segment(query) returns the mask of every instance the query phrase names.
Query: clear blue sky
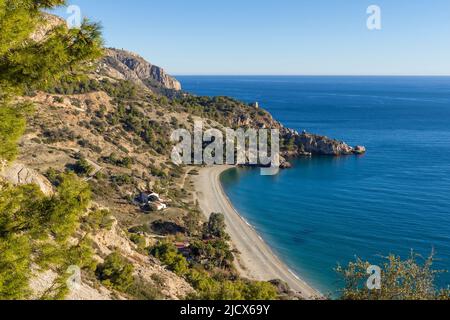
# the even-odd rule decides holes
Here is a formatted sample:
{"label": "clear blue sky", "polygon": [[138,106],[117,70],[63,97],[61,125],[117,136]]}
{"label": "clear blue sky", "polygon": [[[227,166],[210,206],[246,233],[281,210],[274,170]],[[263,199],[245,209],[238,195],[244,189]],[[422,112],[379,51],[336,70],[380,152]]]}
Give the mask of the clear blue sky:
{"label": "clear blue sky", "polygon": [[[450,0],[221,0],[69,0],[70,4],[79,5],[83,15],[102,23],[107,46],[134,51],[173,74],[285,75],[450,75]],[[366,26],[367,7],[373,4],[380,6],[382,11],[382,31],[369,31]],[[67,16],[64,11],[59,10],[58,14]]]}

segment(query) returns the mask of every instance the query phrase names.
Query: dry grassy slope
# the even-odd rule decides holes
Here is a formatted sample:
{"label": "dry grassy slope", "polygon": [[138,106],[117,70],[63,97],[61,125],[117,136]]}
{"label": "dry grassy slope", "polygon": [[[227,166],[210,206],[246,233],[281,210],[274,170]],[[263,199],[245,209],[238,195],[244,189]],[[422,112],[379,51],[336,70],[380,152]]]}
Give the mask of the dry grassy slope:
{"label": "dry grassy slope", "polygon": [[[165,280],[165,295],[170,298],[181,297],[191,289],[182,278],[166,271],[157,262],[139,254],[133,248],[123,231],[135,226],[149,225],[153,221],[161,219],[183,225],[183,217],[190,213],[185,209],[195,207],[190,181],[187,177],[186,168],[175,168],[170,165],[169,153],[158,153],[147,147],[138,133],[125,130],[123,123],[111,124],[106,120],[109,115],[118,114],[118,101],[103,91],[69,95],[52,94],[41,92],[32,97],[24,98],[33,102],[36,111],[29,115],[27,131],[20,143],[21,152],[17,162],[44,175],[50,169],[64,171],[76,162],[79,155],[86,159],[99,174],[94,177],[86,177],[93,189],[95,202],[101,206],[109,208],[119,223],[113,234],[106,234],[95,239],[100,257],[108,253],[104,249],[118,247],[133,263],[137,271],[149,281],[152,274],[168,274]],[[145,87],[139,84],[138,95],[132,100],[124,100],[126,108],[132,106],[142,113],[142,118],[166,129],[164,136],[157,139],[169,140],[170,131],[181,127],[192,128],[194,120],[203,120],[205,127],[223,128],[223,125],[214,120],[199,117],[184,111],[185,107],[179,104],[175,104],[152,93]],[[236,102],[236,106],[220,121],[226,126],[251,126],[256,127],[278,125],[268,114],[258,115],[256,111]],[[170,208],[162,213],[145,214],[130,200],[141,190],[145,190],[153,187],[169,202]],[[128,157],[134,159],[133,164],[128,168],[112,164],[102,160],[113,153],[119,158]],[[121,185],[115,184],[112,177],[126,175],[132,178],[132,182],[128,182]],[[85,298],[99,294],[106,298],[110,297],[104,288],[99,292],[86,289]],[[118,81],[103,74],[92,73],[90,77],[97,80],[108,78],[111,83]],[[44,274],[35,281],[42,286],[51,278],[51,274]],[[161,178],[154,172],[154,168],[164,172],[168,177]],[[84,293],[75,293],[76,298]],[[175,177],[169,176],[176,171]],[[247,114],[250,109],[254,114]]]}
{"label": "dry grassy slope", "polygon": [[[123,123],[111,125],[106,118],[118,114],[118,102],[104,91],[97,91],[84,94],[68,95],[49,94],[41,92],[30,98],[35,106],[35,112],[29,117],[27,134],[22,139],[19,161],[42,173],[51,168],[64,171],[67,165],[76,163],[76,154],[80,154],[90,162],[95,169],[105,175],[106,179],[91,179],[97,195],[96,201],[103,205],[112,207],[118,213],[117,218],[128,226],[135,223],[136,218],[142,217],[142,213],[125,199],[139,191],[153,188],[162,189],[163,196],[170,199],[170,193],[178,195],[173,201],[189,199],[188,194],[181,194],[180,181],[184,181],[184,168],[174,168],[169,158],[170,147],[162,154],[148,148],[139,133],[125,130]],[[136,83],[138,94],[131,100],[123,99],[124,108],[133,107],[142,114],[141,118],[152,122],[150,126],[160,126],[165,131],[155,139],[169,141],[170,135],[174,129],[185,128],[192,129],[194,120],[202,120],[206,129],[211,127],[221,129],[225,127],[282,128],[282,126],[263,110],[257,110],[236,101],[226,99],[211,106],[214,111],[215,105],[224,106],[225,110],[207,114],[195,112],[187,107],[190,103],[189,96],[186,103],[173,103],[153,93],[140,83]],[[119,158],[129,157],[135,160],[129,169],[107,163],[101,159],[113,153]],[[111,185],[110,178],[119,175],[133,176],[133,183],[117,187]],[[108,79],[113,85],[121,80],[96,72],[90,75],[91,79],[101,80]],[[176,177],[162,179],[153,173],[154,168],[164,171],[169,176],[176,171]],[[215,118],[214,113],[221,115]],[[231,102],[232,108],[227,107]]]}
{"label": "dry grassy slope", "polygon": [[[34,169],[44,173],[50,168],[63,171],[67,165],[75,163],[77,154],[81,154],[108,177],[124,174],[133,176],[134,182],[131,186],[126,186],[99,196],[98,201],[111,205],[111,197],[123,206],[123,196],[135,194],[138,189],[143,190],[154,187],[161,184],[161,179],[157,176],[151,174],[150,167],[155,167],[164,171],[169,175],[173,170],[169,156],[170,151],[163,154],[159,154],[147,148],[138,134],[124,130],[122,124],[110,125],[103,119],[99,119],[97,113],[102,109],[111,114],[117,113],[117,107],[105,92],[94,92],[94,93],[66,96],[39,93],[31,99],[34,103],[36,111],[29,118],[28,130],[21,142],[21,153],[18,160]],[[144,118],[168,129],[164,138],[169,141],[169,136],[172,129],[177,129],[181,127],[192,128],[192,121],[199,120],[204,120],[205,127],[223,128],[223,125],[213,120],[192,116],[187,113],[169,111],[167,106],[152,102],[147,103],[140,100],[138,109],[142,112]],[[114,152],[118,158],[130,157],[135,160],[131,168],[123,168],[103,162],[101,157],[107,157]],[[229,118],[230,126],[233,122],[251,126],[255,118],[237,116],[237,120]],[[164,187],[168,190],[172,187],[179,191],[177,179],[165,179]],[[134,206],[124,208],[126,212],[133,212]],[[176,119],[176,126],[172,123]]]}
{"label": "dry grassy slope", "polygon": [[[105,92],[98,92],[76,95],[52,95],[42,92],[31,98],[35,106],[35,112],[29,117],[27,131],[21,141],[21,152],[17,162],[42,174],[51,168],[60,171],[66,170],[67,166],[75,163],[79,153],[102,173],[103,177],[88,179],[94,192],[95,202],[102,206],[109,208],[120,224],[111,231],[100,232],[94,239],[99,257],[103,257],[116,247],[134,264],[136,272],[148,282],[153,283],[152,275],[157,273],[164,282],[163,294],[170,299],[181,298],[193,289],[183,279],[161,267],[159,262],[137,252],[124,231],[131,227],[149,223],[160,218],[180,223],[185,211],[177,207],[178,203],[172,203],[173,207],[163,213],[145,214],[127,199],[141,190],[158,185],[165,190],[164,197],[170,197],[170,189],[178,190],[181,179],[167,179],[161,186],[161,179],[150,174],[149,166],[161,168],[169,159],[165,156],[146,151],[131,142],[140,138],[136,134],[124,131],[122,125],[107,126],[103,132],[98,132],[95,125],[86,129],[85,124],[98,119],[97,112],[106,107],[106,113],[116,113],[117,107]],[[141,110],[148,119],[153,119],[159,123],[167,125],[172,117],[176,117],[180,123],[186,122],[187,115],[165,112],[165,116],[158,116],[157,111],[162,112],[164,107],[144,105]],[[68,298],[84,299],[115,298],[106,288],[94,288],[86,285],[77,292],[72,292]],[[119,157],[130,157],[136,160],[130,168],[124,168],[103,162],[100,158],[109,156],[113,152]],[[47,272],[37,276],[33,282],[33,287],[41,290],[52,280],[52,272]],[[111,181],[111,177],[125,174],[133,177],[134,182],[117,187]],[[47,139],[50,132],[52,140]],[[178,201],[183,201],[182,196]]]}
{"label": "dry grassy slope", "polygon": [[[178,178],[163,180],[151,174],[151,166],[169,173],[171,168],[164,168],[169,158],[151,151],[145,150],[131,141],[141,139],[137,134],[125,131],[121,124],[113,126],[105,125],[104,131],[99,132],[94,124],[87,128],[84,124],[99,120],[97,113],[102,108],[112,114],[117,112],[117,106],[105,92],[98,92],[76,95],[52,95],[42,92],[31,98],[35,106],[35,112],[29,116],[27,131],[21,141],[21,152],[17,162],[44,175],[50,168],[65,172],[67,166],[75,163],[79,153],[101,172],[102,177],[88,179],[94,192],[94,200],[101,206],[109,208],[120,224],[112,233],[101,234],[94,239],[100,256],[104,256],[108,253],[106,249],[118,248],[133,264],[137,273],[150,283],[152,275],[157,274],[165,282],[161,292],[169,299],[183,298],[192,289],[183,279],[164,269],[159,262],[137,252],[123,231],[133,226],[148,225],[153,221],[163,219],[182,224],[182,217],[188,213],[179,207],[181,202],[185,201],[189,203],[189,194],[180,194],[180,183],[185,180],[183,175]],[[176,200],[170,203],[171,207],[163,213],[144,214],[138,207],[129,201],[140,190],[149,189],[157,186],[164,198],[171,199],[173,192],[177,194]],[[145,104],[140,109],[146,118],[168,126],[172,117],[187,125],[187,114],[167,112],[163,106]],[[80,292],[70,293],[69,298],[83,299],[114,298],[106,288],[97,289],[87,285]],[[118,158],[129,157],[135,159],[134,163],[129,169],[102,162],[101,157],[107,157],[114,152]],[[36,276],[32,286],[42,290],[54,276],[51,271]],[[112,176],[127,175],[132,177],[133,181],[117,187],[111,180]],[[164,111],[164,116],[156,114]],[[52,141],[47,137],[50,132]]]}
{"label": "dry grassy slope", "polygon": [[[138,189],[145,190],[149,184],[151,188],[159,182],[159,178],[151,175],[149,169],[151,165],[162,169],[161,164],[167,163],[168,158],[145,150],[132,142],[141,138],[133,133],[125,131],[120,124],[113,127],[103,123],[105,127],[103,132],[97,131],[95,124],[91,124],[89,129],[84,124],[99,120],[95,113],[100,111],[100,106],[106,106],[107,112],[115,113],[115,106],[111,104],[111,99],[103,92],[86,94],[70,96],[59,96],[40,93],[32,99],[36,109],[34,115],[30,116],[28,130],[21,142],[21,152],[18,161],[27,165],[32,168],[44,173],[50,168],[64,171],[67,165],[76,163],[76,155],[80,154],[87,159],[101,167],[101,172],[107,176],[103,179],[93,179],[94,183],[111,190],[103,194],[98,194],[96,200],[102,204],[110,206],[127,215],[138,213],[134,205],[125,205],[124,197],[136,193]],[[135,159],[135,163],[129,168],[124,168],[100,161],[102,157],[107,157],[114,152],[118,158],[130,157]],[[125,174],[134,177],[134,184],[120,187],[116,189],[112,187],[108,181],[108,177]],[[156,114],[157,108],[143,112],[146,117],[162,123],[167,123],[171,116],[177,117],[182,122],[183,115],[166,113],[162,118]],[[55,102],[55,97],[63,98],[63,102]],[[53,137],[51,142],[48,138],[49,133]],[[88,108],[85,101],[90,101]],[[118,220],[124,220],[120,216]]]}
{"label": "dry grassy slope", "polygon": [[[133,264],[135,270],[134,275],[145,281],[146,284],[155,288],[160,292],[162,298],[174,300],[181,299],[193,291],[192,287],[183,279],[162,267],[156,259],[142,254],[138,252],[136,246],[127,237],[126,233],[115,222],[110,230],[102,230],[90,237],[93,241],[96,254],[95,258],[99,263],[103,262],[103,258],[113,252],[113,250],[118,250],[127,260]],[[81,286],[72,288],[66,298],[68,300],[113,300],[117,299],[124,300],[131,298],[125,294],[112,291],[102,285],[98,282],[82,276]],[[33,293],[32,298],[39,299],[52,285],[59,275],[52,270],[41,271],[35,267],[33,277],[30,284]],[[150,239],[148,244],[150,245],[155,241]]]}

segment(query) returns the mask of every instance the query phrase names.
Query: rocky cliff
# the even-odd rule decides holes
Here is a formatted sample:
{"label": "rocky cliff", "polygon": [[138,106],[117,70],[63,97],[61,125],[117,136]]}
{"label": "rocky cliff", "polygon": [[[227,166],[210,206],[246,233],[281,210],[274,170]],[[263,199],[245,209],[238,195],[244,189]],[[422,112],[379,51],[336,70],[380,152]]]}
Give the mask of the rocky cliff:
{"label": "rocky cliff", "polygon": [[100,64],[98,71],[110,77],[123,80],[128,80],[149,87],[160,86],[163,88],[177,91],[181,91],[181,83],[169,75],[160,67],[153,65],[137,54],[123,50],[114,49],[110,48],[105,50],[105,55]]}
{"label": "rocky cliff", "polygon": [[296,137],[297,143],[301,145],[305,151],[313,154],[337,156],[342,155],[348,155],[357,154],[360,147],[352,147],[348,145],[344,142],[328,138],[328,137],[312,134],[307,133],[303,133]]}
{"label": "rocky cliff", "polygon": [[360,155],[366,153],[366,148],[362,146],[358,146],[352,147],[344,142],[329,138],[325,136],[304,132],[300,134],[296,131],[288,128],[282,127],[281,132],[282,137],[287,141],[292,140],[296,148],[282,152],[282,156],[289,158],[300,156],[323,155],[333,156],[352,155]]}

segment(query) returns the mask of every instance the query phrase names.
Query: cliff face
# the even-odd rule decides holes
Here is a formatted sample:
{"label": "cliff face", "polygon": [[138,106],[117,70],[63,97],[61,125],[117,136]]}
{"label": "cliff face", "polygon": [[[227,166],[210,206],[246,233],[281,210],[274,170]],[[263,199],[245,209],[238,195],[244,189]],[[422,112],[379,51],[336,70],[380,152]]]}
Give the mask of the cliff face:
{"label": "cliff face", "polygon": [[[153,65],[140,56],[134,53],[128,51],[111,48],[105,50],[105,55],[100,62],[97,70],[99,74],[113,78],[123,80],[128,80],[147,87],[159,87],[170,90],[181,91],[181,83],[166,73],[163,68]],[[39,42],[45,39],[50,31],[56,27],[65,24],[65,21],[61,18],[50,14],[44,13],[42,17],[44,24],[31,35],[31,40]]]}
{"label": "cliff face", "polygon": [[181,90],[181,83],[166,73],[163,69],[148,62],[137,54],[123,50],[113,49],[107,49],[105,52],[105,57],[101,60],[99,72],[111,77],[123,80],[127,80],[147,86],[160,86],[164,88],[177,91]]}

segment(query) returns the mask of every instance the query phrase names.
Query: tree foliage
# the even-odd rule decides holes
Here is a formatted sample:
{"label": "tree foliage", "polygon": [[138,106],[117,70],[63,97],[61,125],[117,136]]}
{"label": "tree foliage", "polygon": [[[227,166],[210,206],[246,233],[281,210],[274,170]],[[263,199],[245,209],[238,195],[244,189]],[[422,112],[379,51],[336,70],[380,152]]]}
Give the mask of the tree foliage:
{"label": "tree foliage", "polygon": [[133,265],[129,262],[118,252],[114,252],[107,256],[103,264],[101,264],[97,267],[96,274],[98,278],[104,285],[114,289],[122,292],[126,292],[134,283],[134,279],[133,275],[134,269]]}
{"label": "tree foliage", "polygon": [[215,239],[206,242],[202,241],[194,241],[191,245],[191,250],[192,256],[195,262],[203,265],[206,269],[210,269],[219,268],[228,270],[232,268],[234,259],[230,246],[227,241],[220,239]]}
{"label": "tree foliage", "polygon": [[26,122],[24,117],[26,112],[30,110],[29,105],[23,104],[14,106],[14,107],[4,102],[0,102],[0,160],[3,159],[9,161],[13,160],[17,154],[17,150],[16,143],[25,131]]}
{"label": "tree foliage", "polygon": [[69,238],[73,236],[79,224],[81,217],[87,210],[91,195],[88,185],[72,175],[64,175],[55,195],[50,197],[44,195],[36,185],[25,185],[15,187],[5,183],[0,184],[0,299],[19,299],[26,298],[29,292],[28,285],[31,273],[32,263],[44,269],[52,267],[63,273],[69,265],[75,264],[81,267],[92,267],[90,247],[82,240],[77,245],[70,244]]}
{"label": "tree foliage", "polygon": [[[55,26],[49,28],[47,15],[42,13],[42,9],[51,9],[65,4],[65,0],[0,0],[0,88],[3,94],[10,92],[20,93],[27,89],[44,88],[65,76],[69,72],[77,71],[84,67],[83,63],[91,61],[101,54],[102,43],[99,24],[84,21],[80,28],[69,29],[62,21]],[[32,36],[38,32],[43,33],[43,37]]]}
{"label": "tree foliage", "polygon": [[168,267],[168,269],[172,271],[178,275],[183,276],[188,270],[189,265],[185,257],[178,253],[177,249],[174,245],[167,241],[160,242],[151,249],[150,253]]}
{"label": "tree foliage", "polygon": [[12,300],[25,298],[29,293],[28,283],[29,279],[31,247],[29,237],[16,235],[12,235],[8,238],[0,237],[0,300]]}
{"label": "tree foliage", "polygon": [[[79,29],[69,29],[62,21],[53,27],[49,26],[48,16],[41,11],[45,9],[51,9],[64,4],[65,0],[0,0],[0,158],[10,161],[17,155],[16,144],[25,129],[25,118],[22,109],[23,105],[12,102],[15,96],[38,89],[45,89],[61,79],[68,77],[74,77],[88,65],[87,63],[99,57],[102,52],[102,43],[99,24],[84,21]],[[39,38],[36,34],[42,34]]]}
{"label": "tree foliage", "polygon": [[238,280],[224,279],[219,275],[211,275],[204,271],[193,269],[187,274],[187,279],[197,292],[189,298],[201,300],[276,300],[278,295],[276,288],[268,282],[263,282],[244,280]]}
{"label": "tree foliage", "polygon": [[[0,0],[0,160],[12,161],[17,154],[17,143],[26,127],[25,116],[32,108],[28,105],[17,101],[16,96],[35,90],[45,89],[63,78],[75,77],[93,60],[101,56],[102,44],[99,25],[84,21],[79,29],[69,29],[62,21],[50,26],[50,18],[41,10],[50,9],[66,4],[64,0]],[[57,193],[51,197],[44,196],[37,186],[29,185],[14,187],[5,183],[0,186],[0,299],[18,299],[26,297],[29,293],[28,284],[33,263],[44,268],[51,266],[62,272],[67,264],[76,261],[78,265],[91,265],[88,245],[83,241],[74,246],[67,243],[77,228],[81,215],[86,211],[90,198],[90,191],[87,185],[72,175],[65,175],[60,179]],[[60,285],[61,293],[64,286]]]}
{"label": "tree foliage", "polygon": [[89,164],[89,163],[85,158],[81,157],[81,158],[77,160],[77,162],[72,166],[71,166],[70,170],[72,170],[78,175],[83,177],[88,176],[90,176],[94,170],[93,166]]}
{"label": "tree foliage", "polygon": [[354,262],[350,262],[346,268],[338,267],[337,271],[342,277],[345,283],[345,287],[342,291],[341,299],[346,300],[431,300],[450,299],[450,290],[438,290],[435,285],[436,276],[442,271],[433,270],[433,265],[434,259],[432,255],[421,263],[418,260],[422,258],[414,253],[408,259],[402,260],[400,256],[390,255],[381,267],[381,290],[370,290],[366,284],[368,277],[367,271],[371,263],[358,259]]}
{"label": "tree foliage", "polygon": [[209,238],[217,238],[226,239],[226,241],[229,237],[226,231],[225,216],[221,213],[212,213],[206,225],[205,223],[204,230],[204,238],[208,239]]}
{"label": "tree foliage", "polygon": [[97,209],[92,211],[91,211],[89,215],[82,217],[82,227],[89,231],[96,231],[105,229],[110,231],[113,225],[114,221],[110,211],[105,209]]}

